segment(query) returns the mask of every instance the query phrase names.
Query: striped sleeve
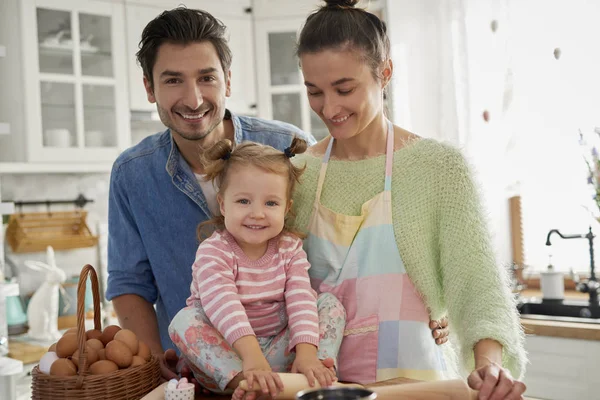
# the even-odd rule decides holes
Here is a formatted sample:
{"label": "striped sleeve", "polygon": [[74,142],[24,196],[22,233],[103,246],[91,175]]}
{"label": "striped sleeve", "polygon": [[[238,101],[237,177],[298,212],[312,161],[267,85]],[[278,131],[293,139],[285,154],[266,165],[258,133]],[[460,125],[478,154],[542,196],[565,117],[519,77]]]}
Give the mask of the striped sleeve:
{"label": "striped sleeve", "polygon": [[311,287],[308,272],[310,265],[300,239],[287,236],[281,247],[288,247],[288,263],[286,267],[286,279],[285,292],[286,308],[290,333],[289,351],[293,350],[297,344],[302,343],[314,344],[318,348],[319,340],[319,334],[317,304],[317,296],[315,291]]}
{"label": "striped sleeve", "polygon": [[193,269],[193,278],[203,309],[213,326],[220,332],[230,345],[243,336],[255,335],[244,308],[240,300],[234,277],[233,258],[227,243],[220,236],[207,239],[199,247]]}

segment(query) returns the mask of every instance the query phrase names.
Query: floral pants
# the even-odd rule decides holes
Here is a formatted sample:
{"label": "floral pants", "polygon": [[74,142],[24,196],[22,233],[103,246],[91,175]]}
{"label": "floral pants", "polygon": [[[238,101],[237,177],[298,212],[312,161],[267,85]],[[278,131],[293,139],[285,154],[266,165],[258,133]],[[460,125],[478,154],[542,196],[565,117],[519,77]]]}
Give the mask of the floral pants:
{"label": "floral pants", "polygon": [[[232,379],[242,371],[242,361],[236,352],[216,328],[214,328],[200,306],[192,306],[180,310],[169,325],[169,334],[172,340],[188,363],[199,383],[208,390],[219,393],[224,393],[227,385]],[[318,352],[318,357],[322,360],[328,358],[336,359],[343,337],[346,321],[346,314],[342,305],[336,297],[329,293],[322,293],[317,300],[320,338]],[[287,328],[276,336],[264,337],[257,337],[260,346],[273,371],[280,372],[289,372],[295,358],[295,352],[288,352],[289,336],[289,329]]]}

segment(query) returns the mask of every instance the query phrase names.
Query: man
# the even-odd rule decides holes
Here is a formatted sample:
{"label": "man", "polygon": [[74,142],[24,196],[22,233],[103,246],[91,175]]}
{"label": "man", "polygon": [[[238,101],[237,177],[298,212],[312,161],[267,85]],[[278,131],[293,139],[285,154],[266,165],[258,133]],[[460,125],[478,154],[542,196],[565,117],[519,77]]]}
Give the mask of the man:
{"label": "man", "polygon": [[[218,140],[226,138],[238,143],[247,139],[269,145],[282,150],[289,146],[294,136],[300,136],[312,144],[315,139],[291,124],[235,115],[225,109],[225,99],[230,95],[232,55],[225,39],[225,27],[209,13],[199,10],[177,8],[162,13],[144,28],[137,57],[144,74],[144,82],[149,102],[156,103],[161,122],[170,129],[144,139],[141,143],[122,153],[114,163],[111,175],[109,203],[108,278],[106,298],[112,301],[121,326],[135,332],[160,359],[163,378],[170,379],[175,377],[173,365],[177,360],[167,329],[172,318],[183,307],[190,293],[191,269],[197,248],[196,226],[218,211],[215,190],[210,182],[204,182],[200,153]],[[443,343],[448,330],[434,328],[434,336]]]}

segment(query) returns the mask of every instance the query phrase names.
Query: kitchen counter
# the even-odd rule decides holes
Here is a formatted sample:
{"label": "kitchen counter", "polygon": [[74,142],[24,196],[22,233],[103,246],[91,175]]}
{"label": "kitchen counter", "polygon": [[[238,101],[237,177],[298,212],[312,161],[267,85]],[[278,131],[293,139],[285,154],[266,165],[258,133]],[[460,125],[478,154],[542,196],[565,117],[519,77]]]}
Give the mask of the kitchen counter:
{"label": "kitchen counter", "polygon": [[[541,336],[556,337],[573,339],[592,340],[596,340],[600,341],[600,324],[596,324],[573,322],[567,322],[546,320],[521,318],[521,322],[526,334],[531,334]],[[589,295],[585,293],[581,293],[576,291],[565,291],[565,299],[576,300],[587,300]],[[521,292],[521,297],[526,298],[536,297],[541,298],[542,294],[541,290],[529,289]]]}
{"label": "kitchen counter", "polygon": [[[372,387],[403,384],[419,382],[419,381],[414,380],[406,378],[396,378],[389,380],[375,383],[370,385],[366,385],[367,388]],[[164,383],[146,396],[141,399],[144,400],[164,400],[164,387],[167,383]],[[230,396],[201,395],[200,396],[196,396],[195,400],[224,400],[232,398]],[[525,400],[541,400],[535,398],[529,397],[524,397]]]}

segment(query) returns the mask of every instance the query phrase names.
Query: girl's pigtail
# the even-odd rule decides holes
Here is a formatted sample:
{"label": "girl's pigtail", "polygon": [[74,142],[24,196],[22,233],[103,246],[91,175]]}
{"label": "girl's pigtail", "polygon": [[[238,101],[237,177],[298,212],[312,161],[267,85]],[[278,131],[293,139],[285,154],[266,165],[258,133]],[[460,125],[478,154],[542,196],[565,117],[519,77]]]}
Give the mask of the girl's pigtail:
{"label": "girl's pigtail", "polygon": [[202,162],[204,167],[204,171],[207,179],[213,180],[219,176],[225,166],[225,164],[231,156],[233,145],[231,141],[227,139],[224,139],[217,142],[212,146],[204,151],[202,158]]}
{"label": "girl's pigtail", "polygon": [[293,157],[297,154],[300,154],[305,152],[308,146],[306,141],[298,137],[294,137],[290,146],[284,150],[284,154],[289,158]]}

